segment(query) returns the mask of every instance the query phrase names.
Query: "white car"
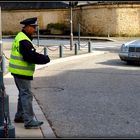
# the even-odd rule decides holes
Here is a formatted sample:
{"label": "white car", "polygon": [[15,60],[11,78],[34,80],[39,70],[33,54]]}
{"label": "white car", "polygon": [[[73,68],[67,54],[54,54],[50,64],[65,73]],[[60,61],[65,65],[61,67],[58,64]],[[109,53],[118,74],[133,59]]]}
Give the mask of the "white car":
{"label": "white car", "polygon": [[119,54],[119,56],[122,61],[126,61],[128,63],[136,62],[140,62],[140,40],[135,40],[122,44]]}

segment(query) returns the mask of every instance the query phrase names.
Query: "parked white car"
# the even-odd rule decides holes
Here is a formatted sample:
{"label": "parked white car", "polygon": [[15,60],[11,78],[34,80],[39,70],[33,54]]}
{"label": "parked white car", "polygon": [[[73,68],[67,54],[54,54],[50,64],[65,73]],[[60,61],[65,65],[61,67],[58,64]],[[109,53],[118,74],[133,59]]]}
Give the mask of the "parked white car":
{"label": "parked white car", "polygon": [[134,41],[130,41],[126,43],[122,44],[119,54],[119,56],[122,61],[126,61],[128,63],[136,62],[140,62],[140,40],[132,40]]}

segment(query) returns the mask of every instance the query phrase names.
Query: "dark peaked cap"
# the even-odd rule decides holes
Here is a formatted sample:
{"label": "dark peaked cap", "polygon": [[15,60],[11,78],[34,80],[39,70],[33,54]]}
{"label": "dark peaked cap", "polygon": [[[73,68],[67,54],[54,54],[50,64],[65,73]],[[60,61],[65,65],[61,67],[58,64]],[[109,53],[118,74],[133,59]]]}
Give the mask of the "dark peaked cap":
{"label": "dark peaked cap", "polygon": [[34,18],[28,18],[20,22],[20,24],[22,24],[26,26],[27,25],[33,25],[37,26],[37,17],[32,17]]}

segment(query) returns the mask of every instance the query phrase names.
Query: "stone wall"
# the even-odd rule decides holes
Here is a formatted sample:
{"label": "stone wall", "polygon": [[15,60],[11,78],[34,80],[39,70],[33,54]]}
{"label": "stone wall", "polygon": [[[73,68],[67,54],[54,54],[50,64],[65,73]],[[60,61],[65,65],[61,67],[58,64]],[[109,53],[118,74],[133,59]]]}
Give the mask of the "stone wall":
{"label": "stone wall", "polygon": [[40,29],[45,29],[47,28],[47,24],[52,23],[58,23],[56,22],[62,23],[64,22],[64,18],[66,14],[65,13],[69,12],[66,10],[56,10],[52,9],[54,10],[18,10],[6,11],[2,11],[2,31],[5,32],[9,33],[12,32],[16,32],[20,31],[23,26],[23,25],[19,23],[24,19],[32,17],[38,17],[38,23],[40,27]]}
{"label": "stone wall", "polygon": [[[83,26],[85,26],[88,31],[91,32],[96,35],[120,35],[122,36],[127,35],[129,36],[140,35],[140,5],[136,4],[117,4],[115,5],[100,5],[88,6],[82,7],[81,13],[82,15],[80,21]],[[85,31],[86,33],[86,30]]]}
{"label": "stone wall", "polygon": [[[114,5],[94,5],[78,7],[73,9],[73,22],[74,32],[78,31],[78,23],[82,24],[81,25],[81,31],[85,34],[89,34],[89,33],[96,36],[139,36],[140,34],[140,5],[138,4],[116,4]],[[69,27],[70,25],[69,19],[70,17],[70,9],[55,9],[51,10],[45,9],[47,10],[20,10],[2,11],[2,31],[5,32],[17,32],[21,29],[22,25],[18,24],[20,20],[30,17],[37,16],[39,20],[40,29],[46,29],[48,23],[58,23],[62,22],[62,23],[66,22]]]}

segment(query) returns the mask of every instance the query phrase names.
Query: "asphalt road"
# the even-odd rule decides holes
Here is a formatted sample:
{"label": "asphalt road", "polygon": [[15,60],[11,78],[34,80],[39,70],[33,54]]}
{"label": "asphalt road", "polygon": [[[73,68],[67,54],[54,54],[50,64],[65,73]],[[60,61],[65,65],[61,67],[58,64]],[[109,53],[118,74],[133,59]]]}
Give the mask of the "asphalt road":
{"label": "asphalt road", "polygon": [[140,82],[140,78],[139,65],[128,65],[124,62],[121,62],[119,58],[117,53],[111,52],[106,52],[104,55],[92,56],[71,61],[48,66],[39,70],[35,72],[35,77],[33,83],[33,92],[45,115],[57,137],[62,138],[106,138],[110,137],[115,138],[122,138],[140,137],[140,88],[139,84]]}

